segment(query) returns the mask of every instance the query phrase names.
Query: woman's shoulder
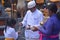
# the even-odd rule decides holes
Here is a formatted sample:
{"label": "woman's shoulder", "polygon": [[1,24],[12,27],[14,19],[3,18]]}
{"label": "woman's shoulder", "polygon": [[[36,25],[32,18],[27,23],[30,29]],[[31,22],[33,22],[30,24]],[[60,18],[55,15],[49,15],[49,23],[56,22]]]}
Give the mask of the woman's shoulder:
{"label": "woman's shoulder", "polygon": [[15,31],[15,29],[10,27],[9,30],[11,31]]}

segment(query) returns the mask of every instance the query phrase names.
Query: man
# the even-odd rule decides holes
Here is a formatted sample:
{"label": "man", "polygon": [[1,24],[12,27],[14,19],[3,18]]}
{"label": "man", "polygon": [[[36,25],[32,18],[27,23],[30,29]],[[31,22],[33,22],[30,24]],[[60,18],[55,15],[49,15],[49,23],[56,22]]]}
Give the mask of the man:
{"label": "man", "polygon": [[34,29],[38,30],[37,29],[39,26],[40,28],[40,22],[43,21],[43,15],[41,11],[37,9],[36,10],[36,5],[35,1],[32,1],[28,2],[28,9],[29,9],[26,14],[22,22],[18,24],[25,26],[25,36],[26,40],[39,40],[39,31],[31,31]]}

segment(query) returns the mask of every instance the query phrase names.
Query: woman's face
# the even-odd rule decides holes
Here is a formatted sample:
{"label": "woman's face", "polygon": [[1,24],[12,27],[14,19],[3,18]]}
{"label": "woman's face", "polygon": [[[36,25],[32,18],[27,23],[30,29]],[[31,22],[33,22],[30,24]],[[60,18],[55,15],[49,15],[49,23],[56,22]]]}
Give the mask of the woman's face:
{"label": "woman's face", "polygon": [[53,15],[51,14],[53,14],[51,10],[48,10],[48,15],[51,16]]}

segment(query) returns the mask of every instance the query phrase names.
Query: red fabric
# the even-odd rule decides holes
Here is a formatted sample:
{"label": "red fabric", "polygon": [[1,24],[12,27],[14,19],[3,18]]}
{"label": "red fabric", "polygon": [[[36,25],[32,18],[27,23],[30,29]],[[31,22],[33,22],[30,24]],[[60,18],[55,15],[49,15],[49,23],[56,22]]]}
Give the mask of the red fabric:
{"label": "red fabric", "polygon": [[39,40],[42,40],[43,38],[43,34],[40,32],[39,31],[40,36]]}
{"label": "red fabric", "polygon": [[48,37],[50,38],[55,38],[59,37],[58,33],[57,35],[52,35]]}
{"label": "red fabric", "polygon": [[[38,40],[43,40],[43,38],[45,35],[40,32],[39,31],[40,37],[40,39]],[[54,38],[59,37],[59,34],[55,35],[48,36],[48,38]]]}

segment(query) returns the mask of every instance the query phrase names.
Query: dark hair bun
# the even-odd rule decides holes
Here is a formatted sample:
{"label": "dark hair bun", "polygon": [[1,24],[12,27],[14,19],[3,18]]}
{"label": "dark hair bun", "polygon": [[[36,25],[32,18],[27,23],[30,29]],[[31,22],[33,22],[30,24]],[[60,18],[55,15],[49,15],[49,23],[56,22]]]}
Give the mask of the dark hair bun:
{"label": "dark hair bun", "polygon": [[7,25],[10,26],[15,25],[16,24],[16,20],[14,19],[8,19],[7,21]]}
{"label": "dark hair bun", "polygon": [[57,12],[57,7],[55,3],[48,3],[47,6],[47,8],[51,11],[55,13]]}

